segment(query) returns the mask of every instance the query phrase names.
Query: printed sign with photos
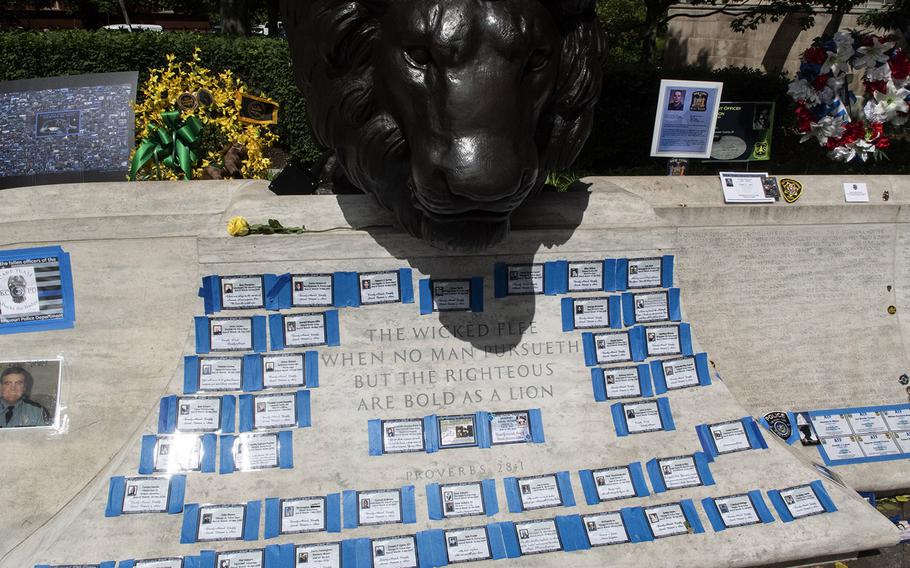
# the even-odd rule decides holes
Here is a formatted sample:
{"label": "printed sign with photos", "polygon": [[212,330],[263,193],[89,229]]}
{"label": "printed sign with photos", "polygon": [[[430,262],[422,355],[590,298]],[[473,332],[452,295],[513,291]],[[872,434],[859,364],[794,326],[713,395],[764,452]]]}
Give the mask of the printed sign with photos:
{"label": "printed sign with photos", "polygon": [[55,427],[59,419],[59,409],[63,358],[48,360],[0,361],[0,425],[0,429]]}
{"label": "printed sign with photos", "polygon": [[710,158],[723,83],[674,80],[661,80],[654,125],[650,155],[654,157],[683,158]]}
{"label": "printed sign with photos", "polygon": [[0,334],[72,327],[75,319],[72,280],[69,256],[58,246],[28,249],[0,251]]}

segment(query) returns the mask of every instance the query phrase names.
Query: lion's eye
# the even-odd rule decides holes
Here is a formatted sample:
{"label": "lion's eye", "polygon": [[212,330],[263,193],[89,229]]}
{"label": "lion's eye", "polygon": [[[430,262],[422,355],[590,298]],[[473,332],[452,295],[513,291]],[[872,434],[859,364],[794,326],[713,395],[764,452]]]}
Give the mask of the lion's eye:
{"label": "lion's eye", "polygon": [[420,67],[426,67],[431,62],[432,58],[429,50],[421,46],[404,47],[404,53],[407,59],[414,65]]}
{"label": "lion's eye", "polygon": [[543,49],[536,49],[531,54],[528,60],[527,67],[528,71],[538,71],[545,67],[549,61],[550,57],[550,51]]}

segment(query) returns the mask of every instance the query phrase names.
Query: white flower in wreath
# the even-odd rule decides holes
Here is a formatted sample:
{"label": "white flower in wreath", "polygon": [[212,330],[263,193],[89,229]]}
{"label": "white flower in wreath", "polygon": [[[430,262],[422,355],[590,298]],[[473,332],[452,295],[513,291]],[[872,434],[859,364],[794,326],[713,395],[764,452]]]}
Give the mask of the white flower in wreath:
{"label": "white flower in wreath", "polygon": [[829,152],[829,157],[835,161],[850,162],[856,155],[856,149],[851,145],[845,145],[843,146],[838,146]]}
{"label": "white flower in wreath", "polygon": [[894,47],[894,42],[890,42],[880,43],[878,37],[873,37],[873,45],[859,47],[857,51],[859,55],[853,62],[853,66],[858,69],[868,67],[875,67],[887,62],[890,57],[885,53]]}
{"label": "white flower in wreath", "polygon": [[825,116],[817,122],[810,123],[810,130],[801,137],[800,142],[804,142],[813,137],[818,139],[820,145],[825,145],[829,138],[838,138],[844,133],[844,121],[842,117]]}
{"label": "white flower in wreath", "polygon": [[866,101],[863,107],[863,114],[867,122],[885,122],[887,119],[877,111],[877,102],[873,99]]}
{"label": "white flower in wreath", "polygon": [[884,93],[877,91],[873,94],[876,101],[876,107],[875,112],[886,118],[886,122],[896,117],[899,112],[907,113],[910,108],[906,100],[910,93],[906,88],[895,88],[892,82],[887,85],[888,92]]}
{"label": "white flower in wreath", "polygon": [[888,81],[891,77],[890,65],[879,65],[881,66],[867,68],[865,75],[866,80],[871,81]]}
{"label": "white flower in wreath", "polygon": [[818,94],[812,85],[804,79],[798,79],[791,82],[788,86],[788,95],[793,99],[797,101],[802,100],[811,105],[817,104],[819,100]]}
{"label": "white flower in wreath", "polygon": [[839,31],[833,35],[833,40],[835,44],[839,49],[844,46],[848,46],[852,49],[854,42],[853,36],[850,32],[846,31]]}
{"label": "white flower in wreath", "polygon": [[853,56],[855,52],[852,45],[838,45],[837,52],[827,51],[828,57],[821,67],[821,74],[830,72],[835,75],[848,72],[850,69],[850,60]]}
{"label": "white flower in wreath", "polygon": [[824,104],[829,105],[833,103],[837,96],[836,92],[830,85],[825,87],[821,90],[818,93],[819,100]]}

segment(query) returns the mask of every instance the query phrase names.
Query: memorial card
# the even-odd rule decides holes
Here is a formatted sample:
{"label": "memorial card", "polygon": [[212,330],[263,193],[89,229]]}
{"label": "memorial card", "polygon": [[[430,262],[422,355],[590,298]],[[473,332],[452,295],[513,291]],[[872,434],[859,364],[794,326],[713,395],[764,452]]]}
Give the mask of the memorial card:
{"label": "memorial card", "polygon": [[169,473],[192,471],[197,471],[201,470],[202,452],[202,438],[197,435],[176,435],[172,436],[158,436],[154,452],[154,472]]}
{"label": "memorial card", "polygon": [[168,502],[170,491],[170,477],[154,477],[140,476],[138,477],[124,477],[125,484],[122,513],[126,514],[141,513],[164,513],[168,511]]}
{"label": "memorial card", "polygon": [[628,289],[661,287],[662,281],[662,257],[654,257],[652,258],[637,258],[628,260],[627,277],[627,285]]}
{"label": "memorial card", "polygon": [[291,295],[292,307],[331,307],[334,303],[333,274],[292,274],[291,279]]}
{"label": "memorial card", "polygon": [[250,434],[246,433],[238,435],[234,445],[234,461],[237,471],[252,471],[279,467],[279,453],[280,445],[277,433],[266,433]]}
{"label": "memorial card", "polygon": [[280,504],[281,513],[280,522],[280,533],[285,534],[315,532],[326,530],[326,510],[325,497],[318,496],[316,497],[302,497],[290,499],[281,499]]}
{"label": "memorial card", "polygon": [[883,433],[889,430],[888,426],[883,417],[881,412],[860,412],[847,414],[845,415],[852,429],[855,434],[860,434]]}
{"label": "memorial card", "polygon": [[0,429],[44,428],[55,426],[58,416],[63,362],[63,358],[48,360],[32,360],[0,361],[0,390],[3,394],[0,398]]}
{"label": "memorial card", "polygon": [[204,505],[199,507],[199,512],[196,541],[201,542],[231,540],[240,540],[243,536],[243,530],[246,512],[246,506],[242,504],[234,504],[232,505]]}
{"label": "memorial card", "polygon": [[843,437],[852,435],[852,430],[849,423],[843,415],[839,414],[833,414],[831,415],[819,415],[811,416],[811,422],[816,433],[821,437],[828,437],[832,436],[839,437]]}
{"label": "memorial card", "polygon": [[775,198],[767,195],[763,181],[768,176],[767,172],[719,172],[725,203],[773,203]]}
{"label": "memorial card", "polygon": [[593,476],[598,497],[600,502],[633,497],[637,496],[632,480],[630,470],[628,466],[622,466],[591,471]]}
{"label": "memorial card", "polygon": [[677,355],[681,353],[680,334],[680,330],[679,326],[657,326],[645,328],[647,354],[650,356],[654,356]]}
{"label": "memorial card", "polygon": [[482,485],[479,481],[471,483],[440,484],[441,501],[443,506],[443,517],[448,518],[468,516],[478,516],[486,514],[486,508],[483,496]]}
{"label": "memorial card", "polygon": [[622,409],[629,433],[632,434],[659,431],[664,429],[657,400],[651,399],[636,402],[622,403]]}
{"label": "memorial card", "polygon": [[204,357],[199,357],[199,370],[198,383],[200,391],[227,391],[240,390],[242,386],[243,359],[239,357]]}
{"label": "memorial card", "polygon": [[342,568],[341,559],[341,543],[336,542],[334,543],[306,544],[296,545],[295,550],[295,564],[294,568]]}
{"label": "memorial card", "polygon": [[601,260],[593,260],[589,261],[568,261],[568,292],[575,292],[598,291],[603,290],[603,272],[604,262]]}
{"label": "memorial card", "polygon": [[792,517],[796,519],[823,513],[824,509],[811,485],[808,484],[780,490],[780,495]]}
{"label": "memorial card", "polygon": [[367,305],[391,303],[397,303],[401,301],[400,280],[400,275],[398,271],[359,273],[360,301],[361,305]]}
{"label": "memorial card", "polygon": [[172,557],[170,558],[162,558],[150,559],[136,560],[132,567],[136,568],[184,568],[184,560],[180,557]]}
{"label": "memorial card", "polygon": [[382,433],[383,453],[397,453],[420,452],[425,451],[424,425],[423,420],[419,419],[391,420],[382,420]]}
{"label": "memorial card", "polygon": [[845,202],[869,202],[869,197],[867,185],[866,183],[843,183],[843,186],[845,198]]}
{"label": "memorial card", "polygon": [[215,568],[265,568],[264,553],[264,549],[249,549],[247,550],[240,550],[217,553]]}
{"label": "memorial card", "polygon": [[264,388],[280,388],[303,387],[306,381],[304,353],[291,353],[289,354],[268,354],[262,356],[262,382]]}
{"label": "memorial card", "polygon": [[890,430],[894,432],[910,430],[910,407],[892,410],[887,410],[882,413],[887,424]]}
{"label": "memorial card", "polygon": [[402,523],[402,512],[401,493],[399,489],[391,490],[379,490],[358,492],[358,524],[362,526],[367,525]]}
{"label": "memorial card", "polygon": [[445,530],[444,534],[447,558],[450,564],[465,562],[469,562],[492,559],[492,553],[485,526]]}
{"label": "memorial card", "polygon": [[761,522],[750,496],[747,494],[740,494],[716,498],[715,503],[719,512],[721,519],[726,527],[730,528],[748,525],[757,524]]}
{"label": "memorial card", "polygon": [[529,413],[525,411],[492,413],[490,425],[491,427],[491,441],[492,445],[529,442],[531,439],[530,420]]}
{"label": "memorial card", "polygon": [[511,265],[507,266],[507,295],[543,294],[544,290],[544,264],[531,264],[529,265]]}
{"label": "memorial card", "polygon": [[587,329],[610,328],[609,305],[609,297],[597,297],[595,298],[577,298],[573,299],[574,310],[573,315],[574,329]]}
{"label": "memorial card", "polygon": [[625,331],[620,332],[594,334],[595,354],[597,363],[602,364],[625,362],[632,361],[629,333]]}
{"label": "memorial card", "polygon": [[252,351],[253,342],[252,329],[253,325],[251,317],[229,317],[225,318],[209,318],[210,344],[211,351]]}
{"label": "memorial card", "polygon": [[718,454],[726,454],[751,449],[751,444],[749,440],[742,421],[738,420],[724,422],[708,425],[708,429]]}
{"label": "memorial card", "polygon": [[519,522],[515,523],[521,555],[525,555],[561,551],[563,547],[554,519]]}
{"label": "memorial card", "polygon": [[704,484],[699,473],[693,455],[657,459],[660,470],[661,476],[667,489],[678,489],[699,486]]}
{"label": "memorial card", "polygon": [[636,323],[644,323],[670,321],[669,302],[669,293],[666,291],[658,291],[660,292],[640,293],[633,294],[633,301],[635,320]]}
{"label": "memorial card", "polygon": [[412,535],[407,536],[403,536],[375,539],[372,542],[372,548],[373,568],[418,568],[417,551],[416,538]]}
{"label": "memorial card", "polygon": [[901,449],[904,454],[910,454],[910,431],[903,431],[894,433],[895,440],[898,445]]}
{"label": "memorial card", "polygon": [[467,279],[463,280],[435,280],[431,280],[432,310],[436,312],[459,311],[471,311],[471,280]]}
{"label": "memorial card", "polygon": [[668,504],[644,508],[644,513],[651,531],[655,538],[661,538],[683,534],[690,532],[690,526],[679,503]]}
{"label": "memorial card", "polygon": [[840,437],[821,438],[821,443],[826,455],[832,460],[841,460],[863,458],[864,456],[857,436],[846,436]]}
{"label": "memorial card", "polygon": [[185,396],[177,398],[177,411],[176,432],[183,433],[214,432],[221,430],[221,420],[222,398],[218,396]]}
{"label": "memorial card", "polygon": [[869,434],[858,436],[860,446],[865,456],[870,458],[874,457],[891,456],[902,453],[900,449],[897,445],[892,433],[888,432],[881,434]]}
{"label": "memorial card", "polygon": [[672,390],[698,386],[700,385],[696,361],[695,357],[685,357],[676,359],[662,360],[661,364],[667,389]]}
{"label": "memorial card", "polygon": [[522,507],[525,510],[532,510],[553,507],[562,506],[563,501],[556,475],[544,475],[518,478],[517,480]]}
{"label": "memorial card", "polygon": [[610,512],[581,516],[585,526],[585,533],[589,543],[592,547],[603,546],[625,543],[630,541],[624,522],[619,512]]}
{"label": "memorial card", "polygon": [[657,104],[650,155],[656,157],[679,158],[710,158],[711,153],[723,84],[719,82],[689,81],[662,79]]}
{"label": "memorial card", "polygon": [[292,428],[297,426],[296,392],[289,393],[254,395],[253,400],[253,426],[254,430],[269,429]]}
{"label": "memorial card", "polygon": [[288,347],[304,347],[326,345],[326,318],[324,313],[299,313],[297,314],[289,314],[284,317],[284,344]]}
{"label": "memorial card", "polygon": [[263,275],[239,275],[235,276],[221,276],[221,304],[223,309],[261,309],[265,307],[265,289]]}
{"label": "memorial card", "polygon": [[476,416],[473,413],[468,415],[444,416],[438,416],[439,446],[440,449],[448,448],[467,447],[477,446],[475,423]]}
{"label": "memorial card", "polygon": [[633,398],[642,396],[638,367],[636,366],[625,367],[607,368],[603,369],[603,375],[605,384],[607,399]]}

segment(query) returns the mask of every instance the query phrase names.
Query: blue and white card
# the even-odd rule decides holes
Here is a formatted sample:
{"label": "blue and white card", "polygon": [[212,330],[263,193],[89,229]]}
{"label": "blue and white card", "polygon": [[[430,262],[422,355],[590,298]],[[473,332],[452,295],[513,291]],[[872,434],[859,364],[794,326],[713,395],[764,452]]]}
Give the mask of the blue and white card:
{"label": "blue and white card", "polygon": [[70,256],[58,246],[25,249],[0,251],[0,334],[72,328],[75,320],[75,311]]}

